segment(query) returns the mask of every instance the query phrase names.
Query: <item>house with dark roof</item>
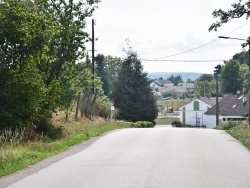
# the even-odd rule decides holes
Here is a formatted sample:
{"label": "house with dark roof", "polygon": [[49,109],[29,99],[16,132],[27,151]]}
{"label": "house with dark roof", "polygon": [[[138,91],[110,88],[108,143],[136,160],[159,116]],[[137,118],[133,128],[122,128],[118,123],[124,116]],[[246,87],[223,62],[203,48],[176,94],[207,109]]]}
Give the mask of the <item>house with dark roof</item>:
{"label": "house with dark roof", "polygon": [[159,79],[155,79],[155,80],[151,82],[150,87],[155,90],[160,87],[164,87],[162,88],[167,87],[172,87],[174,84],[169,80]]}
{"label": "house with dark roof", "polygon": [[[248,115],[248,106],[249,104],[248,97],[242,94],[239,95],[235,94],[229,94],[225,96],[224,95],[223,99],[219,102],[219,124],[223,124],[228,122],[229,121],[235,121],[247,119]],[[204,113],[205,117],[204,119],[206,123],[205,125],[208,127],[212,127],[212,128],[216,126],[216,105],[213,106],[213,107],[208,110],[208,111]]]}
{"label": "house with dark roof", "polygon": [[180,121],[184,124],[190,126],[201,126],[206,125],[204,113],[217,103],[215,99],[197,99],[179,108],[180,116]]}

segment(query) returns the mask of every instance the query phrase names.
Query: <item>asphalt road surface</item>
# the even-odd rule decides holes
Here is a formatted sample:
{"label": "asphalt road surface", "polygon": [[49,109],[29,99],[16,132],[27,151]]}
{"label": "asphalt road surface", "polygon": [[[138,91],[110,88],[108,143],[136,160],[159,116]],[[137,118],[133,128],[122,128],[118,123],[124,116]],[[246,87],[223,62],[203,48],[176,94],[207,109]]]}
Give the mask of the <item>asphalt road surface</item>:
{"label": "asphalt road surface", "polygon": [[155,188],[211,188],[250,188],[250,152],[243,145],[223,131],[205,129],[171,128],[162,126],[162,128],[142,129],[125,129],[112,132],[102,137],[85,149],[78,153],[63,159],[11,185],[10,188]]}

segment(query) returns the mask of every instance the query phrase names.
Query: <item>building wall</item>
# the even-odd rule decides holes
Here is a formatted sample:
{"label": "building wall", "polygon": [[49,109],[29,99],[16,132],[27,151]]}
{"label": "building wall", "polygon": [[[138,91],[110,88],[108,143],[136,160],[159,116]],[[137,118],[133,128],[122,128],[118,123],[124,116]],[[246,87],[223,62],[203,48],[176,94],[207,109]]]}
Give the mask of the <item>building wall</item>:
{"label": "building wall", "polygon": [[207,128],[211,129],[216,127],[216,116],[212,115],[204,115],[204,120],[205,124],[204,124]]}
{"label": "building wall", "polygon": [[[207,127],[208,128],[215,128],[216,126],[216,115],[204,115],[204,118],[205,124]],[[219,118],[219,122],[220,126],[222,124],[224,124],[233,119],[235,120],[239,120],[240,121],[246,119],[245,117],[241,116],[221,116],[220,114]]]}
{"label": "building wall", "polygon": [[209,106],[203,102],[199,100],[195,100],[190,103],[179,109],[180,111],[180,121],[186,125],[196,126],[196,125],[200,126],[205,125],[204,113],[208,110]]}

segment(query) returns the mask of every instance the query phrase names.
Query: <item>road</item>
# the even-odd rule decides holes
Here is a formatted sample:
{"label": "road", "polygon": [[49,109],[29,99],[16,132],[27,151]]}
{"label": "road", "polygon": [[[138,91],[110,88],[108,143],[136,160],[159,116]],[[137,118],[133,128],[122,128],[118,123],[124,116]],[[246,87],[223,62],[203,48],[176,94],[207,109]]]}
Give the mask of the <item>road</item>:
{"label": "road", "polygon": [[162,128],[142,129],[125,129],[112,132],[102,137],[84,150],[69,157],[63,159],[11,185],[10,188],[169,188],[211,188],[250,188],[250,152],[236,140],[223,131],[206,129],[172,128],[162,126]]}

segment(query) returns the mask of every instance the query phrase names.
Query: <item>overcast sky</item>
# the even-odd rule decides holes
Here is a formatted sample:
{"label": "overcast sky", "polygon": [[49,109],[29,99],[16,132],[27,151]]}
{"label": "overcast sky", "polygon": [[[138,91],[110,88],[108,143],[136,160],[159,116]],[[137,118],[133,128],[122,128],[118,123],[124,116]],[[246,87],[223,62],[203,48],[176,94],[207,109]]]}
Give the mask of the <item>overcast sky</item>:
{"label": "overcast sky", "polygon": [[[130,47],[138,53],[140,59],[155,59],[180,53],[203,45],[218,38],[219,35],[225,35],[231,32],[228,36],[232,37],[245,38],[249,37],[250,25],[249,21],[244,18],[233,20],[219,28],[217,32],[213,31],[209,33],[208,28],[216,19],[212,17],[213,10],[221,8],[227,10],[231,7],[231,3],[238,2],[238,0],[168,0],[103,0],[98,4],[99,8],[94,13],[92,18],[96,20],[95,28],[96,46],[97,53],[119,57],[126,57],[126,55],[122,50]],[[242,41],[220,39],[212,43],[196,50],[176,56],[160,59],[165,60],[180,60],[184,61],[211,60],[228,60],[236,53],[242,51],[241,45]],[[221,64],[224,62],[168,62],[146,61],[142,60],[145,72],[192,72],[213,73],[214,68],[217,64]],[[91,18],[87,21],[89,31],[91,28]],[[130,42],[128,47],[125,39],[129,38]]]}

